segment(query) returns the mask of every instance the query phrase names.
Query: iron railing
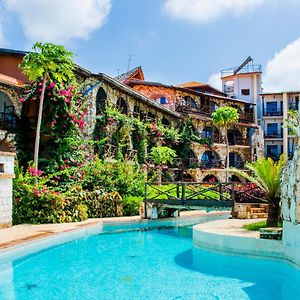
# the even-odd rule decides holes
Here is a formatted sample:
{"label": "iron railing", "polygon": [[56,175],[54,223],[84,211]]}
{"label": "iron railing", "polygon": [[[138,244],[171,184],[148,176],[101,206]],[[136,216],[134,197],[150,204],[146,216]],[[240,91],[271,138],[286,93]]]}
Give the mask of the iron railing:
{"label": "iron railing", "polygon": [[265,131],[264,133],[264,137],[267,138],[283,138],[283,132],[281,131]]}

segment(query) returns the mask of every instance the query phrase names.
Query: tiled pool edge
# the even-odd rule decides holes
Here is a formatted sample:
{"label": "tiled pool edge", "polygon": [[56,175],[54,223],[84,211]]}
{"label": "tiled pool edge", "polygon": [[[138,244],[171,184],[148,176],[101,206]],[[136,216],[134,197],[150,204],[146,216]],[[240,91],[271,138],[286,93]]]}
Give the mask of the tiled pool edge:
{"label": "tiled pool edge", "polygon": [[57,233],[52,233],[46,236],[22,242],[22,243],[5,248],[0,250],[0,264],[4,264],[13,257],[13,259],[18,259],[45,249],[71,242],[71,241],[106,232],[111,232],[121,230],[139,229],[148,228],[153,228],[165,226],[171,226],[176,224],[185,225],[193,224],[194,221],[203,218],[225,218],[229,215],[228,212],[213,212],[213,213],[185,216],[176,219],[172,218],[153,220],[146,220],[135,218],[128,218],[113,220],[113,217],[109,220],[99,221],[95,223],[84,225],[80,228],[68,230]]}

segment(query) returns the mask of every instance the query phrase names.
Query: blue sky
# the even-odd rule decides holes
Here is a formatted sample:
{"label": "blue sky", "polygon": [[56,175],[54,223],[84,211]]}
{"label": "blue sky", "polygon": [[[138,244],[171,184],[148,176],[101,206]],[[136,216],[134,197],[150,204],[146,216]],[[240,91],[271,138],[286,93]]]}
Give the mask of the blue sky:
{"label": "blue sky", "polygon": [[[256,62],[262,64],[266,70],[264,81],[270,89],[300,89],[300,81],[297,74],[300,74],[300,22],[299,14],[300,1],[294,0],[143,0],[66,0],[62,1],[58,0],[0,0],[0,46],[15,49],[29,49],[34,41],[41,40],[61,43],[76,54],[76,61],[82,66],[95,72],[104,72],[113,76],[126,71],[130,54],[131,58],[130,68],[141,64],[147,80],[176,84],[186,81],[198,81],[207,82],[210,76],[227,67],[238,65],[250,54]],[[209,82],[219,84],[214,77]],[[281,78],[288,78],[283,83]],[[60,7],[59,13],[56,7]]]}

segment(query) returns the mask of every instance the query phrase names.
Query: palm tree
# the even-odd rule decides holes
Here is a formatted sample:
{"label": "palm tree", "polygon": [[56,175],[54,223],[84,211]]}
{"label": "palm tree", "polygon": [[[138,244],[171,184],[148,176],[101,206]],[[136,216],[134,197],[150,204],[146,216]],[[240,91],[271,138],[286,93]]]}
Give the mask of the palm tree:
{"label": "palm tree", "polygon": [[282,153],[278,162],[274,162],[272,158],[262,158],[255,162],[251,163],[246,163],[245,168],[252,172],[252,176],[245,172],[237,169],[231,168],[230,171],[235,173],[243,177],[251,182],[255,184],[260,188],[266,193],[267,199],[269,205],[267,223],[268,226],[277,226],[279,217],[280,206],[279,208],[281,190],[280,179],[281,171],[283,166],[285,162],[285,158]]}
{"label": "palm tree", "polygon": [[231,107],[225,106],[223,107],[219,107],[216,111],[212,113],[213,123],[216,126],[220,128],[224,128],[225,132],[226,152],[227,152],[226,161],[226,182],[228,179],[229,157],[229,153],[228,132],[228,128],[229,124],[233,123],[238,121],[239,117],[239,115],[237,111],[237,109]]}
{"label": "palm tree", "polygon": [[34,165],[37,171],[38,167],[38,162],[40,138],[40,134],[42,118],[44,98],[47,79],[48,80],[52,79],[60,83],[72,80],[75,78],[73,71],[74,70],[73,53],[69,52],[62,46],[56,45],[49,43],[36,43],[32,47],[33,51],[26,54],[20,66],[23,72],[31,82],[34,82],[42,80],[42,89],[39,101],[39,106],[34,153]]}

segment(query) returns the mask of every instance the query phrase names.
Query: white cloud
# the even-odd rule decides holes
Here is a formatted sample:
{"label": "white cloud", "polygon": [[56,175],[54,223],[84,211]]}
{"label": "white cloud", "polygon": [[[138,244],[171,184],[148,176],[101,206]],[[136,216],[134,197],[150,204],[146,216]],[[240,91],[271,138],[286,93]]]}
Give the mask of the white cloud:
{"label": "white cloud", "polygon": [[296,90],[300,90],[300,38],[299,38],[288,45],[274,56],[271,60],[268,61],[263,78],[263,85],[265,93],[266,92]]}
{"label": "white cloud", "polygon": [[251,9],[270,1],[275,1],[273,0],[165,0],[164,9],[170,16],[187,21],[199,23],[206,23],[216,19],[223,15],[227,15],[226,14],[238,16],[249,11]]}
{"label": "white cloud", "polygon": [[25,34],[31,41],[47,41],[64,43],[75,38],[80,38],[87,39],[91,33],[99,28],[105,23],[111,8],[111,0],[39,0],[4,0],[7,9],[16,14],[22,25]]}
{"label": "white cloud", "polygon": [[212,74],[208,79],[208,84],[220,90],[222,90],[222,84],[221,77],[220,73],[214,73],[216,74]]}

